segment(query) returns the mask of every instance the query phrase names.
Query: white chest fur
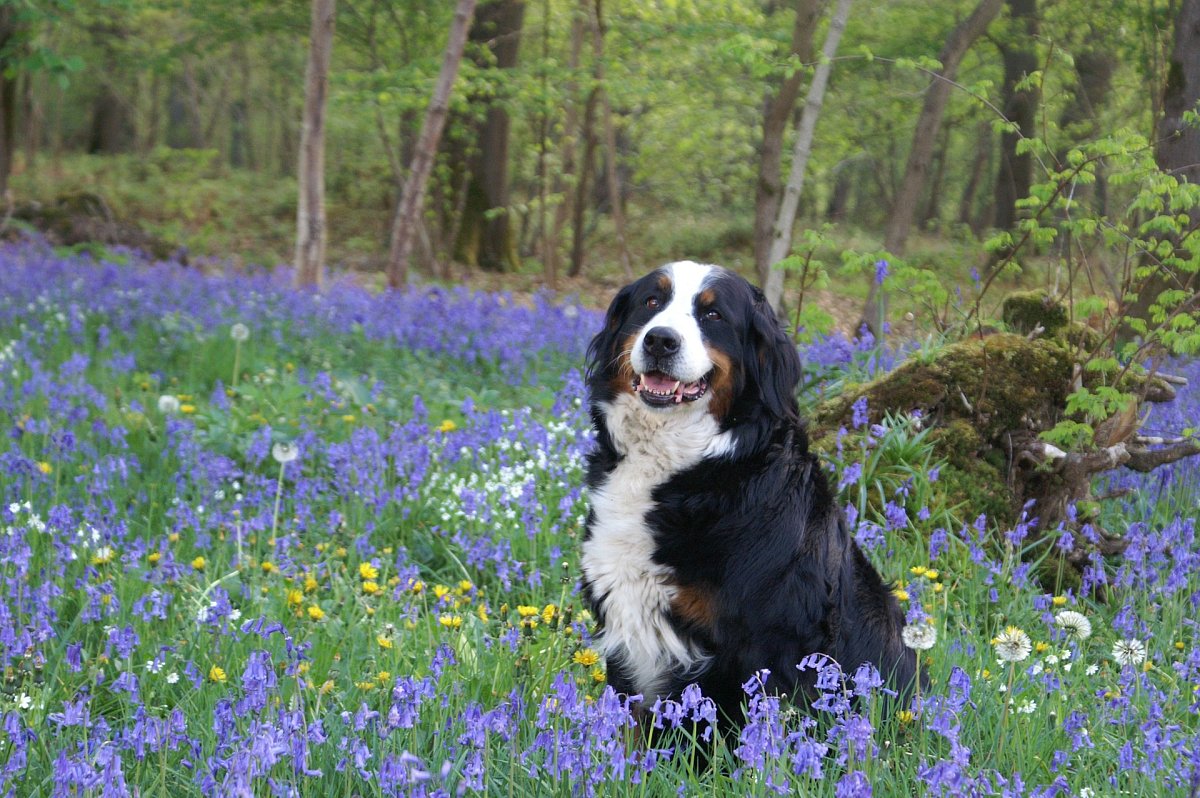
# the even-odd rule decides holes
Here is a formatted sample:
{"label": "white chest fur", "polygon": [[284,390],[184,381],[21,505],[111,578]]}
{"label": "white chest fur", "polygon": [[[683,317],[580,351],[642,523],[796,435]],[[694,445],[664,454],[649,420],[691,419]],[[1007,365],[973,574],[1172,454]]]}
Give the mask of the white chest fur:
{"label": "white chest fur", "polygon": [[622,394],[605,408],[606,422],[616,448],[623,458],[604,483],[591,491],[593,523],[581,554],[583,572],[603,605],[605,627],[599,643],[607,658],[619,660],[646,701],[654,699],[664,678],[674,669],[691,670],[704,663],[705,653],[683,641],[669,624],[668,615],[676,589],[668,569],[652,560],[656,542],[644,519],[653,506],[652,491],[672,476],[706,458],[729,453],[732,441],[706,410],[707,400],[664,410],[648,409],[637,396]]}

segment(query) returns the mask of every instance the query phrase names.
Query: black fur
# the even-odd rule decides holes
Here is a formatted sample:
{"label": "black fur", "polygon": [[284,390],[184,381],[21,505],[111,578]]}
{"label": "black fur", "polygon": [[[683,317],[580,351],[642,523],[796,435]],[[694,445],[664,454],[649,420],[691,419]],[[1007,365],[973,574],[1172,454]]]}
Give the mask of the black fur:
{"label": "black fur", "polygon": [[[733,455],[706,459],[666,480],[652,492],[654,507],[644,519],[654,537],[656,562],[668,567],[675,583],[712,599],[708,618],[671,617],[675,630],[712,656],[699,673],[673,673],[663,695],[676,695],[694,680],[730,720],[740,718],[744,684],[758,669],[770,669],[767,689],[796,696],[811,686],[812,672],[800,673],[795,664],[817,651],[835,658],[847,673],[870,661],[901,694],[911,686],[915,670],[914,654],[900,639],[905,619],[894,596],[854,541],[816,456],[812,454],[794,395],[801,371],[799,357],[760,291],[732,273],[721,272],[711,284],[722,319],[719,325],[700,324],[706,345],[727,355],[734,365],[731,401],[719,424],[737,440]],[[622,289],[611,304],[602,330],[590,344],[588,377],[592,415],[599,443],[588,459],[587,481],[592,490],[601,486],[621,460],[604,422],[605,406],[621,389],[621,348],[655,313],[645,308],[645,297],[663,288],[657,272]],[[618,660],[608,662],[608,681],[620,692],[635,689]],[[602,599],[585,577],[583,587],[602,628],[604,623]],[[587,535],[591,535],[596,519],[589,517]]]}

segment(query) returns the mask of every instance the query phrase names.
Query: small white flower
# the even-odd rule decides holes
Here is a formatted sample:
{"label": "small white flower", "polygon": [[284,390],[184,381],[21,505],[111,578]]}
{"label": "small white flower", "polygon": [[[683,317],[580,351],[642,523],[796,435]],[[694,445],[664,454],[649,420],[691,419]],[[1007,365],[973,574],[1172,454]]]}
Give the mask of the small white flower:
{"label": "small white flower", "polygon": [[173,414],[179,412],[181,404],[177,397],[170,395],[162,395],[158,398],[157,407],[160,413],[167,414]]}
{"label": "small white flower", "polygon": [[931,623],[925,622],[918,624],[908,624],[902,631],[902,639],[906,647],[916,650],[928,650],[936,644],[937,638],[937,628]]}
{"label": "small white flower", "polygon": [[231,621],[235,621],[239,620],[242,614],[239,609],[234,608],[230,612],[228,617]]}
{"label": "small white flower", "polygon": [[1034,701],[1026,699],[1021,705],[1017,707],[1017,712],[1025,714],[1031,714],[1036,711],[1037,703]]}
{"label": "small white flower", "polygon": [[145,667],[147,671],[156,674],[160,672],[163,666],[163,662],[160,659],[157,658],[147,661]]}
{"label": "small white flower", "polygon": [[1064,632],[1068,638],[1080,642],[1087,639],[1092,634],[1092,626],[1087,617],[1081,613],[1073,610],[1063,610],[1055,615],[1055,622]]}
{"label": "small white flower", "polygon": [[32,699],[28,694],[20,693],[17,697],[17,705],[20,710],[27,710],[31,708],[33,703]]}
{"label": "small white flower", "polygon": [[1087,666],[1084,673],[1088,676],[1092,676],[1099,672],[1099,666],[1095,664],[1092,664]]}
{"label": "small white flower", "polygon": [[174,684],[179,681],[179,677],[178,673],[173,671],[167,675],[166,680],[168,684]]}
{"label": "small white flower", "polygon": [[1117,663],[1123,666],[1135,666],[1140,664],[1146,659],[1146,647],[1140,640],[1134,639],[1117,640],[1113,645],[1112,654]]}
{"label": "small white flower", "polygon": [[275,443],[272,448],[272,455],[275,460],[281,464],[285,464],[296,459],[299,453],[298,447],[293,443]]}
{"label": "small white flower", "polygon": [[240,343],[248,340],[250,333],[249,328],[244,324],[239,322],[232,325],[230,329],[230,337],[236,342]]}

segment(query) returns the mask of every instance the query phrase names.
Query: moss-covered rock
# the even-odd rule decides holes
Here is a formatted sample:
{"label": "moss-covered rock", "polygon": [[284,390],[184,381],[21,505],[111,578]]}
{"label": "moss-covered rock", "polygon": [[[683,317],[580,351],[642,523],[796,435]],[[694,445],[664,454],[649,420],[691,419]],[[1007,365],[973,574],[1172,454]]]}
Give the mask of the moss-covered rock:
{"label": "moss-covered rock", "polygon": [[1061,330],[1067,326],[1069,319],[1066,307],[1060,302],[1042,290],[1012,293],[1006,297],[1002,305],[1002,318],[1010,331],[1023,334],[1028,334],[1040,326],[1046,336],[1057,336]]}

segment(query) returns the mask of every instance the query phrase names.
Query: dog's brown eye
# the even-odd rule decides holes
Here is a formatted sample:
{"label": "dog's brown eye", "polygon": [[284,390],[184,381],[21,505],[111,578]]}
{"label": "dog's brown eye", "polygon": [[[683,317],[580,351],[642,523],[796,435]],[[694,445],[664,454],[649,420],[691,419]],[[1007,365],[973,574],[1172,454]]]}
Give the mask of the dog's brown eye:
{"label": "dog's brown eye", "polygon": [[723,318],[721,314],[718,310],[714,309],[710,309],[704,312],[704,319],[711,321],[719,321]]}
{"label": "dog's brown eye", "polygon": [[650,309],[658,309],[660,305],[659,298],[651,296],[646,301],[646,307]]}

